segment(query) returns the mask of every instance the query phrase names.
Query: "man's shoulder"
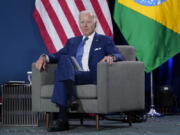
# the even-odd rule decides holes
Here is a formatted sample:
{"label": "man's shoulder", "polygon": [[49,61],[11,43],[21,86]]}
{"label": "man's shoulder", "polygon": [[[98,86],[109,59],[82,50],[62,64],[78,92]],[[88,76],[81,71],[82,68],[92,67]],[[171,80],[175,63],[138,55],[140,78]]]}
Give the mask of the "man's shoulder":
{"label": "man's shoulder", "polygon": [[75,41],[73,40],[78,40],[82,38],[82,36],[74,36],[76,37],[71,37],[67,40],[72,40]]}
{"label": "man's shoulder", "polygon": [[[94,38],[97,38],[107,40],[112,40],[112,37],[101,34],[97,33],[96,32]],[[69,38],[68,40],[72,41],[81,40],[83,36],[81,35],[82,36],[77,36]]]}
{"label": "man's shoulder", "polygon": [[66,42],[66,46],[70,46],[76,44],[77,44],[81,41],[82,37],[83,36],[75,36],[77,37],[72,37],[68,38]]}
{"label": "man's shoulder", "polygon": [[106,42],[109,40],[112,40],[112,37],[101,34],[96,33],[95,39],[96,38]]}
{"label": "man's shoulder", "polygon": [[97,37],[104,38],[112,38],[112,37],[101,34],[97,33],[95,34]]}

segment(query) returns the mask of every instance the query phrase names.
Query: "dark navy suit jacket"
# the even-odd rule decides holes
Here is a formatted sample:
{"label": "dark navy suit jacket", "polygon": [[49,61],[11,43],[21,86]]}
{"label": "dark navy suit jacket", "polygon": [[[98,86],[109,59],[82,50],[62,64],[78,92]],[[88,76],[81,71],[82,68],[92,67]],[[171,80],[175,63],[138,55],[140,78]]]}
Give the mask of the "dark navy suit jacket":
{"label": "dark navy suit jacket", "polygon": [[[96,80],[97,63],[101,60],[106,56],[111,55],[115,56],[117,61],[123,60],[123,57],[119,51],[115,46],[114,42],[113,42],[111,37],[110,37],[95,33],[90,50],[89,58],[88,62],[89,68],[92,73],[94,77],[92,77]],[[60,57],[60,55],[76,56],[76,51],[77,53],[78,46],[82,40],[83,36],[77,36],[79,37],[75,37],[68,39],[66,44],[64,48],[63,48],[55,54],[49,55],[50,61],[50,63],[58,63],[58,61]]]}

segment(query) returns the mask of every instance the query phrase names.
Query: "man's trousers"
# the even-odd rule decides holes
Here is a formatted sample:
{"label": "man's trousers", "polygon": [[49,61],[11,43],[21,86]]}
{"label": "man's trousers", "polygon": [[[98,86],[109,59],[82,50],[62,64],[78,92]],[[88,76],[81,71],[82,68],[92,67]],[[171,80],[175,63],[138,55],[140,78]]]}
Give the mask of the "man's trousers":
{"label": "man's trousers", "polygon": [[[75,91],[74,87],[75,84],[79,84],[77,85],[86,84],[93,84],[94,82],[93,78],[95,78],[91,75],[94,75],[89,71],[79,71],[75,70],[75,68],[70,56],[65,55],[61,55],[59,58],[56,71],[55,74],[55,81],[53,94],[52,98],[52,102],[57,103],[55,104],[60,105],[68,107],[68,99],[72,96],[74,96]],[[70,87],[69,85],[70,85],[69,81],[75,82],[74,83],[74,85],[72,82]]]}

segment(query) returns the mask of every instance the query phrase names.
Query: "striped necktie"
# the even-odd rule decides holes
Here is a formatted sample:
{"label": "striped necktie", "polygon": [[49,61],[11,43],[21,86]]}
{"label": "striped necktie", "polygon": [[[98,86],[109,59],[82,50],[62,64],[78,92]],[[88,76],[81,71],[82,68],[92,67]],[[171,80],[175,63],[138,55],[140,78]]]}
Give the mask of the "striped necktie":
{"label": "striped necktie", "polygon": [[86,42],[88,39],[88,37],[85,37],[80,43],[77,50],[76,57],[77,60],[80,66],[82,67],[82,58],[84,50],[84,46]]}

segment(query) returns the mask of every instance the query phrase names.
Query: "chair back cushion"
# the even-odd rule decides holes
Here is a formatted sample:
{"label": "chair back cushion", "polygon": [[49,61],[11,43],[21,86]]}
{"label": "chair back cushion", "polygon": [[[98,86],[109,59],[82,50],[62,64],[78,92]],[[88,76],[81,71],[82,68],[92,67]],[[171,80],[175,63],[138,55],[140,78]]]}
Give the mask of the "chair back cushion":
{"label": "chair back cushion", "polygon": [[121,53],[124,57],[126,61],[135,61],[136,59],[135,52],[135,48],[131,46],[127,45],[117,45],[117,47],[120,51]]}

